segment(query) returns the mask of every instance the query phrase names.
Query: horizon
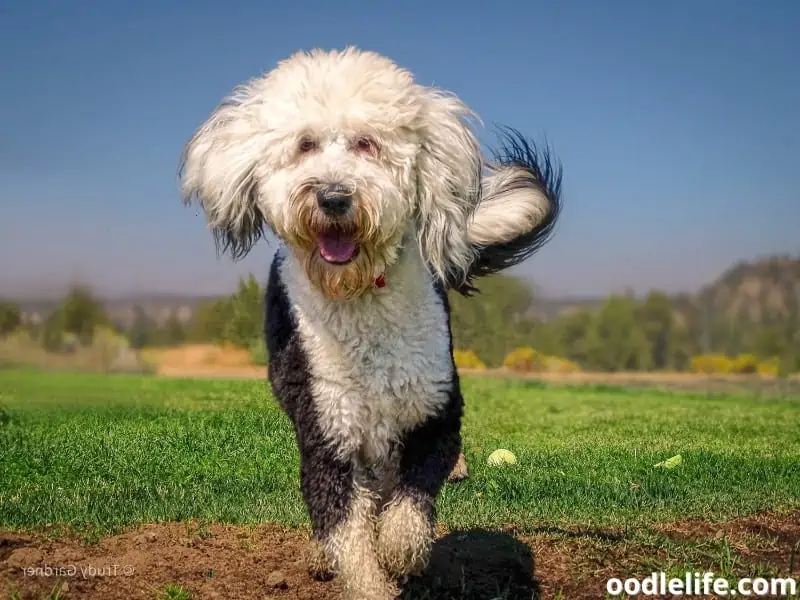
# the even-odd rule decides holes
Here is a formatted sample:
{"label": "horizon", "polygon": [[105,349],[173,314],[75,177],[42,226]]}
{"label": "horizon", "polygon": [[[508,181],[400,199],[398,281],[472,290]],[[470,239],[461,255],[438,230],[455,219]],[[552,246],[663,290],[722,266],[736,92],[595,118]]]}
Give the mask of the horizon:
{"label": "horizon", "polygon": [[10,93],[0,97],[0,113],[7,115],[0,147],[0,197],[6,210],[0,226],[1,254],[15,258],[0,269],[0,294],[32,300],[54,297],[73,283],[90,284],[101,297],[112,299],[134,295],[207,296],[229,293],[240,276],[252,273],[264,284],[274,244],[263,241],[240,263],[217,257],[212,239],[196,207],[182,208],[175,178],[181,147],[226,94],[298,49],[356,47],[380,51],[411,71],[418,82],[452,91],[478,112],[487,125],[481,141],[492,140],[491,124],[509,125],[552,147],[564,166],[564,212],[553,239],[536,255],[510,272],[532,280],[545,298],[593,298],[630,289],[640,295],[652,289],[688,294],[715,280],[736,263],[778,255],[800,256],[800,204],[793,176],[800,157],[800,85],[794,58],[800,55],[800,4],[777,0],[765,7],[742,3],[647,5],[626,0],[607,8],[583,1],[522,6],[509,18],[491,18],[459,5],[406,3],[401,10],[347,3],[300,8],[241,1],[222,6],[168,5],[147,0],[132,6],[69,6],[53,1],[0,7],[0,72]]}
{"label": "horizon", "polygon": [[[163,292],[146,290],[123,292],[116,294],[104,294],[89,282],[75,281],[67,284],[62,288],[49,295],[0,295],[6,299],[24,304],[57,304],[71,288],[80,287],[87,289],[99,300],[104,303],[133,303],[153,301],[167,301],[188,300],[192,301],[213,300],[228,296],[234,293],[239,282],[253,275],[262,287],[266,285],[266,281],[255,273],[242,273],[238,280],[234,282],[230,288],[212,293],[195,293],[183,291],[167,291]],[[611,296],[620,296],[631,295],[641,301],[651,292],[662,293],[673,299],[685,295],[691,296],[699,294],[706,288],[712,286],[722,279],[733,269],[743,264],[753,265],[774,260],[787,260],[800,262],[800,253],[796,256],[788,254],[774,254],[769,256],[757,257],[752,260],[739,261],[730,265],[711,280],[702,283],[695,289],[670,292],[658,287],[637,291],[630,288],[595,294],[581,295],[568,294],[560,295],[544,294],[535,281],[512,270],[495,276],[507,276],[520,277],[530,285],[534,295],[534,302],[555,302],[576,303],[601,301]]]}

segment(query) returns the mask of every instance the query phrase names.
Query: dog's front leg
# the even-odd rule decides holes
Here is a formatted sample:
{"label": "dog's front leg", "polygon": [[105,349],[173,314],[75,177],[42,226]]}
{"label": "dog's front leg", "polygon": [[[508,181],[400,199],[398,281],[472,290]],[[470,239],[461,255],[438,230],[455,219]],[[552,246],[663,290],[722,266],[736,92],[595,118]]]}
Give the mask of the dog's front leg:
{"label": "dog's front leg", "polygon": [[399,482],[380,515],[378,523],[377,553],[382,566],[393,575],[400,576],[419,573],[427,564],[434,537],[435,499],[444,482],[456,463],[460,450],[460,423],[462,404],[460,393],[455,392],[442,414],[427,421],[404,437],[400,463]]}
{"label": "dog's front leg", "polygon": [[377,496],[355,481],[352,464],[338,457],[330,446],[323,442],[315,445],[301,445],[301,487],[312,521],[313,535],[309,564],[311,575],[320,578],[336,573],[340,579],[343,587],[343,597],[347,600],[393,600],[400,591],[380,566],[375,549],[375,524],[377,505]]}

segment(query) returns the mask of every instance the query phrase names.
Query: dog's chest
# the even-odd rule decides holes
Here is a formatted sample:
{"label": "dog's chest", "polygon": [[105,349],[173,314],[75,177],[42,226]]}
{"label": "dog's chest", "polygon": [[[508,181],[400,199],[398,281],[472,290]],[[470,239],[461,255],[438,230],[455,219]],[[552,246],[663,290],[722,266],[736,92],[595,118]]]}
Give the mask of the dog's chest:
{"label": "dog's chest", "polygon": [[432,288],[411,302],[408,298],[392,300],[386,297],[360,306],[330,306],[316,313],[299,310],[299,331],[310,362],[314,400],[323,431],[343,455],[360,457],[365,462],[379,462],[387,457],[393,444],[405,433],[436,413],[448,400],[453,373],[446,311],[442,303]]}

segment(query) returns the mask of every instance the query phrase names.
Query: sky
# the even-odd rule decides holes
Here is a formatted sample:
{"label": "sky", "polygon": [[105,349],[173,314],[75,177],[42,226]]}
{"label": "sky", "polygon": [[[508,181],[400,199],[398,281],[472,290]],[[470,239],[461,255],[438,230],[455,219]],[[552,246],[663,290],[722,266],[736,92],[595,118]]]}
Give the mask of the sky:
{"label": "sky", "polygon": [[243,262],[218,257],[201,213],[180,203],[176,173],[181,148],[232,87],[275,66],[276,62],[301,49],[355,46],[383,53],[413,72],[418,82],[454,91],[481,116],[488,129],[480,137],[490,143],[492,124],[510,125],[551,146],[564,167],[564,212],[551,243],[514,271],[531,279],[546,296],[594,296],[631,289],[639,294],[656,287],[670,292],[694,291],[740,260],[800,252],[800,34],[800,1],[741,2],[737,0],[484,2],[328,2],[208,1],[32,0],[0,3],[0,293],[27,297],[60,293],[71,282],[89,283],[107,297],[142,292],[204,294],[228,293],[242,274],[252,272],[265,281],[274,244],[261,242]]}

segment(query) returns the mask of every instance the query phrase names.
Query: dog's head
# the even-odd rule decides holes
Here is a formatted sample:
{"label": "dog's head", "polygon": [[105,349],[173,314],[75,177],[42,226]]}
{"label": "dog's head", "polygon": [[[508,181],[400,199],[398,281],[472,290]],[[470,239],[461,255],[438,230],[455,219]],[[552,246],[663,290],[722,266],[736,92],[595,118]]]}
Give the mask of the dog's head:
{"label": "dog's head", "polygon": [[183,152],[180,175],[184,201],[199,200],[220,248],[238,258],[246,254],[268,226],[303,263],[309,279],[330,298],[346,298],[363,294],[397,258],[405,234],[411,233],[433,274],[442,279],[457,278],[466,271],[474,256],[467,238],[467,220],[478,202],[481,164],[478,145],[470,127],[470,110],[456,97],[415,83],[410,73],[379,54],[349,49],[344,51],[299,53],[278,64],[274,70],[237,88],[195,133]]}

